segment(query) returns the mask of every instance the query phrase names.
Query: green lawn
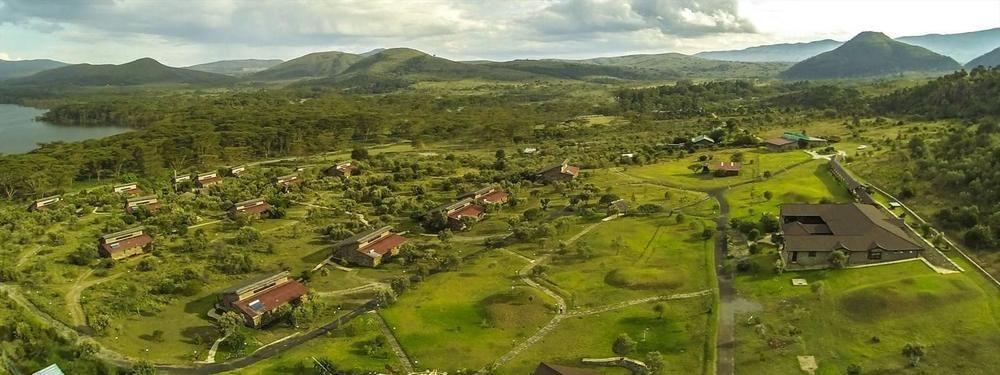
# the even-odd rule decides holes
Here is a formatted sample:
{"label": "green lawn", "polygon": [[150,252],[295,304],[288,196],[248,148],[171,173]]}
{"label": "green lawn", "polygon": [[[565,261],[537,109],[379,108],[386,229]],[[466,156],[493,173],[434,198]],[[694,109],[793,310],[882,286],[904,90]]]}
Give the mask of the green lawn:
{"label": "green lawn", "polygon": [[[677,223],[675,217],[662,214],[648,217],[625,217],[601,224],[578,241],[586,244],[593,251],[589,259],[577,253],[577,245],[570,245],[566,255],[554,254],[545,279],[572,295],[567,302],[576,307],[589,307],[656,295],[673,294],[702,290],[709,287],[708,273],[712,269],[708,259],[713,248],[711,240],[705,240],[700,237],[702,231],[710,222],[688,218],[684,223]],[[621,240],[620,248],[615,246],[616,239]]]}
{"label": "green lawn", "polygon": [[395,331],[403,347],[420,368],[432,368],[442,370],[477,369],[492,362],[512,347],[514,343],[524,339],[550,320],[553,314],[553,300],[534,289],[523,287],[516,275],[516,271],[525,265],[524,261],[500,251],[481,254],[478,259],[462,265],[460,270],[433,275],[404,293],[394,305],[382,311],[383,316]]}
{"label": "green lawn", "polygon": [[[756,217],[765,212],[777,214],[782,203],[818,203],[821,199],[826,198],[833,202],[851,202],[852,198],[846,188],[837,181],[829,171],[826,160],[815,160],[782,173],[762,182],[739,186],[727,191],[726,196],[731,208],[730,217]],[[771,192],[774,196],[770,199],[764,198],[765,192]]]}
{"label": "green lawn", "polygon": [[[664,374],[710,374],[713,364],[706,360],[706,347],[712,343],[709,327],[713,315],[706,313],[711,303],[711,296],[664,302],[667,311],[661,319],[652,309],[655,304],[643,304],[594,315],[567,318],[544,338],[499,369],[498,374],[529,374],[541,361],[571,366],[582,367],[581,358],[604,358],[616,356],[612,349],[613,342],[619,334],[625,333],[638,342],[637,348],[628,357],[644,360],[646,352],[657,351],[662,354],[666,365]],[[601,373],[628,374],[624,369],[600,368]]]}
{"label": "green lawn", "polygon": [[[700,150],[679,160],[674,160],[627,169],[626,173],[642,178],[653,180],[673,186],[688,189],[709,189],[723,187],[750,180],[768,171],[773,173],[790,165],[811,159],[809,155],[801,151],[774,153],[748,149],[728,149],[715,151],[709,150]],[[722,177],[715,177],[710,174],[702,174],[693,172],[689,167],[700,163],[699,157],[705,155],[711,156],[711,162],[730,161],[731,156],[738,152],[743,152],[743,167],[740,176]]]}
{"label": "green lawn", "polygon": [[267,360],[236,371],[228,372],[232,374],[265,375],[292,374],[307,372],[316,367],[314,359],[326,359],[336,365],[338,369],[370,372],[385,372],[387,367],[398,368],[399,362],[388,348],[382,348],[369,354],[366,349],[366,345],[371,345],[377,336],[381,335],[371,315],[363,315],[343,328],[316,338],[279,354]]}
{"label": "green lawn", "polygon": [[[981,282],[979,275],[973,273],[938,275],[919,262],[912,262],[859,269],[797,272],[774,275],[768,266],[774,261],[771,255],[756,258],[761,265],[760,275],[740,275],[735,283],[741,296],[760,305],[762,310],[737,315],[737,368],[747,373],[799,374],[796,355],[811,355],[817,358],[820,374],[843,374],[849,364],[857,364],[867,373],[938,373],[993,374],[1000,371],[1000,365],[995,360],[996,348],[1000,347],[1000,294],[995,287]],[[907,367],[908,359],[900,353],[905,343],[918,343],[926,346],[926,355],[916,369]],[[814,287],[792,287],[791,278],[805,278]],[[751,316],[759,319],[760,327],[747,323]],[[879,343],[872,343],[872,337],[878,337]],[[820,290],[811,289],[821,283]]]}

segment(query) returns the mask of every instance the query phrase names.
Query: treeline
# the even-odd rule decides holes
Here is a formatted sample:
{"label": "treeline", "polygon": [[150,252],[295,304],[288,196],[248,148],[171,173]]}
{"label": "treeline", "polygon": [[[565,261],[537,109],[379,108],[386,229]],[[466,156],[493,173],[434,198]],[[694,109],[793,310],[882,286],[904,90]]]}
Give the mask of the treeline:
{"label": "treeline", "polygon": [[435,96],[412,92],[378,96],[345,95],[341,93],[303,89],[203,94],[106,96],[48,99],[52,107],[45,119],[58,123],[119,125],[133,127],[139,130],[102,139],[71,143],[51,143],[29,154],[0,156],[0,194],[7,199],[31,198],[59,192],[74,181],[122,177],[125,173],[143,176],[166,176],[173,171],[189,172],[260,159],[313,154],[363,144],[381,143],[402,140],[428,141],[443,140],[476,144],[507,143],[532,137],[533,128],[540,124],[557,124],[569,118],[588,113],[593,107],[593,102],[565,100],[555,96],[522,92],[510,94]]}
{"label": "treeline", "polygon": [[727,81],[716,81],[696,84],[690,81],[682,80],[673,85],[667,85],[648,88],[619,90],[614,95],[621,112],[653,113],[665,118],[685,117],[703,115],[711,113],[744,114],[754,106],[757,97],[773,94],[775,88],[771,86],[760,86],[748,81],[741,80]]}
{"label": "treeline", "polygon": [[968,72],[963,70],[941,77],[926,84],[910,88],[905,88],[875,99],[872,104],[875,111],[920,116],[933,119],[942,118],[977,118],[1000,115],[1000,67],[987,68],[980,66]]}

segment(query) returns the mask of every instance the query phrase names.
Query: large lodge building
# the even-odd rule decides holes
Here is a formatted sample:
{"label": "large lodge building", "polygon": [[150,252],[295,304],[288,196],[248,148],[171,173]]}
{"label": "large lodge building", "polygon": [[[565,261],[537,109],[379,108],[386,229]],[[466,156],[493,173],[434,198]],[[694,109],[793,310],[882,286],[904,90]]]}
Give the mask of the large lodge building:
{"label": "large lodge building", "polygon": [[267,324],[277,317],[272,314],[280,307],[287,304],[300,302],[308,293],[306,287],[300,283],[290,278],[288,272],[282,272],[272,275],[268,275],[247,281],[232,287],[221,292],[218,298],[220,309],[236,312],[243,317],[246,326],[257,328]]}
{"label": "large lodge building", "polygon": [[144,233],[144,227],[137,227],[105,235],[99,238],[98,251],[101,256],[117,260],[141,254],[152,244],[153,240],[149,235]]}
{"label": "large lodge building", "polygon": [[538,173],[538,177],[544,181],[568,181],[576,178],[579,174],[579,169],[577,166],[569,165],[567,158],[560,163],[552,165],[542,169]]}
{"label": "large lodge building", "polygon": [[384,227],[360,233],[337,243],[334,250],[334,257],[345,260],[350,263],[370,267],[375,267],[392,257],[398,255],[401,246],[408,240],[404,237],[392,232],[392,226],[384,226]]}

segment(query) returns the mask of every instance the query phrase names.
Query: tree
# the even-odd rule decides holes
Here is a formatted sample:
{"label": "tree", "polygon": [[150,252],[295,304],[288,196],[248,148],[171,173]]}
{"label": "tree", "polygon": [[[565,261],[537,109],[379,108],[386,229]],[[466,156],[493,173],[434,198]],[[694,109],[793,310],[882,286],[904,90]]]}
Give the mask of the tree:
{"label": "tree", "polygon": [[838,249],[839,250],[834,250],[831,254],[830,260],[834,268],[843,268],[848,265],[849,257],[845,251]]}
{"label": "tree", "polygon": [[684,214],[682,213],[677,213],[677,216],[676,214],[675,219],[676,223],[680,224],[684,222],[685,218]]}
{"label": "tree", "polygon": [[770,201],[773,197],[773,193],[770,191],[765,191],[763,194],[764,199],[768,201]]}
{"label": "tree", "polygon": [[221,335],[226,336],[232,334],[244,326],[244,319],[238,314],[232,311],[228,311],[223,314],[220,317],[217,321],[217,327],[219,330]]}
{"label": "tree", "polygon": [[657,312],[658,319],[662,319],[664,314],[666,310],[666,305],[662,303],[658,303],[653,306],[653,310],[656,314]]}
{"label": "tree", "polygon": [[859,375],[863,372],[860,366],[852,363],[853,364],[849,364],[846,370],[847,374],[850,375]]}
{"label": "tree", "polygon": [[149,362],[144,360],[141,360],[134,364],[133,364],[129,372],[130,375],[152,375],[156,373],[155,367]]}
{"label": "tree", "polygon": [[757,241],[761,236],[760,231],[756,228],[752,228],[747,234],[747,239],[750,241]]}
{"label": "tree", "polygon": [[252,227],[248,226],[240,227],[233,239],[233,242],[237,244],[249,244],[254,243],[262,239],[262,235],[260,231]]}
{"label": "tree", "polygon": [[918,343],[908,343],[903,347],[902,353],[907,356],[910,360],[910,367],[916,367],[919,362],[925,354],[925,350],[924,346]]}
{"label": "tree", "polygon": [[363,160],[368,158],[369,156],[369,151],[365,148],[362,146],[357,146],[352,150],[351,154],[351,158],[357,160]]}
{"label": "tree", "polygon": [[449,229],[444,229],[438,233],[438,238],[441,242],[446,243],[450,242],[450,241],[454,236],[451,230]]}
{"label": "tree", "polygon": [[655,375],[661,373],[664,368],[665,364],[664,360],[661,354],[657,351],[653,351],[647,353],[645,360],[649,374]]}
{"label": "tree", "polygon": [[706,240],[711,239],[714,234],[715,231],[711,228],[704,228],[701,234],[701,239]]}
{"label": "tree", "polygon": [[613,344],[612,348],[613,352],[621,356],[625,356],[631,353],[635,348],[638,344],[627,334],[622,332],[616,339]]}

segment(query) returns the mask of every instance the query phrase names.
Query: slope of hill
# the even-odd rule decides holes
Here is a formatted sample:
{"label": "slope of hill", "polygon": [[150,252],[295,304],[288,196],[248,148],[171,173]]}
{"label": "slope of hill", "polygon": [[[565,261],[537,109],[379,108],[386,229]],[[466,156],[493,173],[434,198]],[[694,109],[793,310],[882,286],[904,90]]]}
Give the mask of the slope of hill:
{"label": "slope of hill", "polygon": [[643,71],[632,67],[608,65],[601,65],[589,63],[560,60],[512,60],[514,61],[500,62],[479,61],[467,63],[491,67],[509,69],[557,78],[564,79],[584,80],[615,79],[639,80],[646,79],[670,79],[678,77],[675,72],[666,70],[660,71]]}
{"label": "slope of hill", "polygon": [[125,64],[117,65],[108,64],[104,65],[79,64],[43,71],[30,76],[9,80],[4,82],[12,85],[35,86],[120,86],[150,84],[225,84],[235,81],[232,77],[216,74],[166,66],[150,58],[143,58]]}
{"label": "slope of hill", "polygon": [[1000,27],[991,29],[972,32],[953,34],[935,34],[901,37],[895,40],[928,49],[939,54],[951,57],[959,62],[967,62],[1000,46]]}
{"label": "slope of hill", "polygon": [[57,61],[45,59],[8,61],[0,59],[0,80],[29,76],[39,72],[69,65],[65,63]]}
{"label": "slope of hill", "polygon": [[759,63],[751,62],[717,61],[676,53],[666,53],[662,54],[647,54],[597,58],[582,60],[567,60],[570,61],[603,65],[633,68],[645,74],[664,74],[692,78],[735,78],[772,77],[789,66],[789,63],[771,62]]}
{"label": "slope of hill", "polygon": [[259,72],[282,63],[284,60],[276,59],[246,59],[242,60],[225,60],[189,66],[184,69],[235,76],[240,76]]}
{"label": "slope of hill", "polygon": [[285,62],[252,75],[251,79],[268,80],[281,80],[326,77],[333,76],[341,73],[360,60],[361,56],[354,54],[336,51],[311,53]]}
{"label": "slope of hill", "polygon": [[535,74],[498,67],[492,67],[476,64],[463,63],[432,56],[417,50],[406,48],[394,48],[381,51],[360,60],[342,73],[348,77],[356,75],[406,77],[418,79],[465,79],[516,80],[534,78]]}
{"label": "slope of hill", "polygon": [[843,44],[843,42],[828,39],[816,41],[800,43],[787,43],[756,46],[738,50],[709,51],[697,53],[693,56],[714,60],[753,62],[797,62],[834,49]]}
{"label": "slope of hill", "polygon": [[965,66],[968,69],[972,69],[978,66],[992,67],[996,67],[1000,66],[1000,47],[995,49],[968,62]]}
{"label": "slope of hill", "polygon": [[862,32],[841,46],[831,51],[823,53],[798,63],[781,73],[781,78],[792,79],[828,79],[877,76],[907,72],[942,72],[960,69],[960,65],[951,58],[937,54],[924,48],[910,45],[896,41],[879,32]]}

